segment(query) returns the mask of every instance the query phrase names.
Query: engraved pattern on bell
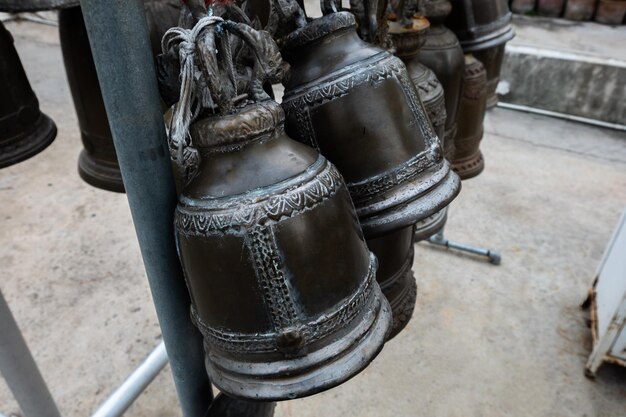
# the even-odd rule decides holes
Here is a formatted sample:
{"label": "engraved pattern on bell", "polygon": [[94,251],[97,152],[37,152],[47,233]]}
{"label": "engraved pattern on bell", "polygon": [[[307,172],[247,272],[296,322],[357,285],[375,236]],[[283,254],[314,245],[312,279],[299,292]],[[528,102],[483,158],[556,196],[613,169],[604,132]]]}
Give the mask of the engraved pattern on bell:
{"label": "engraved pattern on bell", "polygon": [[37,98],[31,87],[13,43],[13,37],[0,21],[0,169],[20,162],[36,155],[52,143],[56,136],[57,132],[56,126],[50,118],[40,111]]}
{"label": "engraved pattern on bell", "polygon": [[336,165],[346,180],[364,232],[369,239],[411,225],[447,205],[459,193],[459,181],[450,171],[430,121],[403,63],[385,50],[365,43],[356,35],[354,18],[349,13],[337,12],[323,17],[294,32],[287,38],[283,52],[292,67],[290,77],[286,80],[283,107],[287,115],[285,128],[291,137],[317,148]]}
{"label": "engraved pattern on bell", "polygon": [[437,136],[442,140],[445,136],[446,111],[443,87],[432,70],[420,63],[418,57],[420,48],[426,40],[425,36],[429,29],[430,24],[426,18],[417,16],[413,18],[411,28],[402,27],[394,21],[389,23],[390,28],[389,32],[395,47],[395,53],[406,65],[407,71],[416,88]]}
{"label": "engraved pattern on bell", "polygon": [[484,168],[484,159],[479,147],[483,134],[483,122],[486,110],[487,90],[487,81],[486,72],[482,63],[470,54],[465,56],[464,89],[459,112],[458,131],[455,140],[456,149],[455,158],[452,163],[454,169],[462,179],[468,179],[479,175]]}

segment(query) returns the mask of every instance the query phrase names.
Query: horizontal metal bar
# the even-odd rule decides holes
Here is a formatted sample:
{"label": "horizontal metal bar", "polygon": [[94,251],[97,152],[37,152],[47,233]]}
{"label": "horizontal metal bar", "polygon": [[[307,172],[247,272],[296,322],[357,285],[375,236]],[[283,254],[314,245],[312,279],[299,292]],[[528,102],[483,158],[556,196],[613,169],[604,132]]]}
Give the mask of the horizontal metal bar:
{"label": "horizontal metal bar", "polygon": [[522,111],[535,114],[552,117],[583,123],[600,127],[622,131],[626,131],[626,125],[611,123],[593,119],[546,110],[523,105],[508,103],[500,101],[496,104],[499,107],[512,110]]}
{"label": "horizontal metal bar", "polygon": [[143,362],[111,395],[92,415],[92,417],[118,417],[122,415],[156,377],[168,362],[168,358],[164,343],[161,341],[158,345]]}

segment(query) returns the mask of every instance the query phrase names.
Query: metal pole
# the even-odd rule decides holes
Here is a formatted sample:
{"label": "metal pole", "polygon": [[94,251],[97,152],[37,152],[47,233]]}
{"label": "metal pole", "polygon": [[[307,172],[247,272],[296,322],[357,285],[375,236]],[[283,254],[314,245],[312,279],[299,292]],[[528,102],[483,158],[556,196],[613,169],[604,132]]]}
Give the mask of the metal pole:
{"label": "metal pole", "polygon": [[54,401],[19,329],[4,297],[0,290],[0,370],[10,389],[18,403],[25,417],[61,417]]}
{"label": "metal pole", "polygon": [[99,408],[91,417],[119,417],[127,410],[167,364],[168,358],[163,341],[161,342],[141,364],[111,395]]}
{"label": "metal pole", "polygon": [[190,320],[189,313],[190,300],[176,251],[173,233],[173,214],[176,203],[176,196],[155,74],[142,0],[81,0],[81,5],[123,179],[145,267],[184,417],[202,417],[208,409],[212,399],[210,382],[204,368],[204,355],[201,336]]}

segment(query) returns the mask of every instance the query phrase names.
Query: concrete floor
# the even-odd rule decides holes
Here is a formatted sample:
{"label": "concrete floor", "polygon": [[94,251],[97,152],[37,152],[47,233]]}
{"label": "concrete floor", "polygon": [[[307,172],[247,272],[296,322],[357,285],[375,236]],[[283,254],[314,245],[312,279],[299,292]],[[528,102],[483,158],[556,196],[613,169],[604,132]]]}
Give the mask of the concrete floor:
{"label": "concrete floor", "polygon": [[[389,344],[367,370],[344,385],[314,397],[279,404],[276,416],[323,417],[418,417],[561,416],[618,417],[626,415],[626,369],[606,365],[594,382],[582,376],[591,343],[585,315],[579,308],[593,279],[595,268],[626,201],[626,134],[496,108],[488,114],[483,150],[488,165],[483,175],[466,183],[450,211],[447,236],[464,242],[487,245],[502,252],[503,262],[498,268],[482,261],[419,244],[414,267],[420,285],[415,315],[408,328]],[[125,196],[98,190],[83,183],[76,174],[76,160],[81,147],[75,114],[65,78],[56,28],[28,23],[7,23],[16,38],[17,47],[44,111],[56,121],[60,132],[54,144],[39,156],[0,172],[0,284],[64,416],[87,416],[157,344],[160,336]],[[169,370],[162,373],[126,414],[133,417],[180,416]],[[16,404],[0,377],[0,413],[20,414]]]}

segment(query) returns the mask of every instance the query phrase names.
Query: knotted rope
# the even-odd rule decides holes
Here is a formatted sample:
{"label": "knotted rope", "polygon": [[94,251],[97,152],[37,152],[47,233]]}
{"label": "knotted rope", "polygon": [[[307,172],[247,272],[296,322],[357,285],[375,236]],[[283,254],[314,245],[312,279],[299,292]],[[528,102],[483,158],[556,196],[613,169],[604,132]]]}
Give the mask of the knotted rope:
{"label": "knotted rope", "polygon": [[[202,106],[202,94],[196,92],[196,69],[195,56],[197,42],[202,39],[206,29],[223,21],[222,17],[212,16],[204,16],[191,30],[178,27],[171,28],[164,35],[161,46],[164,54],[174,47],[179,47],[179,57],[181,70],[180,74],[181,82],[179,101],[175,106],[169,132],[169,145],[171,156],[185,183],[191,178],[199,163],[199,153],[193,146],[189,131],[189,126],[198,115]],[[191,109],[195,101],[196,107]]]}

